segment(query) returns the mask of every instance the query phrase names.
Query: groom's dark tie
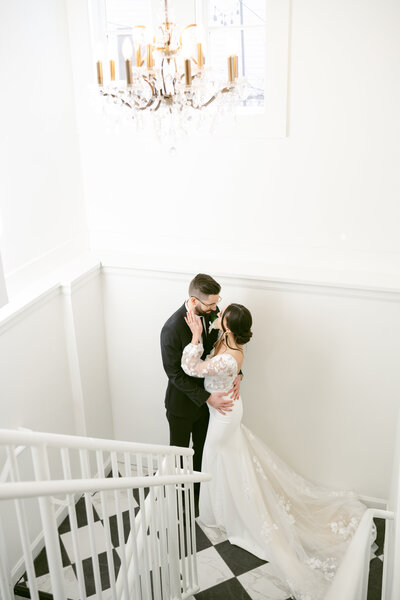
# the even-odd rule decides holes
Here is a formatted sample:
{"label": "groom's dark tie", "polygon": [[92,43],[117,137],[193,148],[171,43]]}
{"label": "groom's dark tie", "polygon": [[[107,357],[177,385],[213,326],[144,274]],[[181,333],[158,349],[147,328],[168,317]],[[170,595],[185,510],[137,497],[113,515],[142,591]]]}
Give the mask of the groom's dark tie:
{"label": "groom's dark tie", "polygon": [[201,316],[203,327],[203,333],[204,339],[206,339],[208,335],[207,329],[207,325],[206,320],[204,316]]}

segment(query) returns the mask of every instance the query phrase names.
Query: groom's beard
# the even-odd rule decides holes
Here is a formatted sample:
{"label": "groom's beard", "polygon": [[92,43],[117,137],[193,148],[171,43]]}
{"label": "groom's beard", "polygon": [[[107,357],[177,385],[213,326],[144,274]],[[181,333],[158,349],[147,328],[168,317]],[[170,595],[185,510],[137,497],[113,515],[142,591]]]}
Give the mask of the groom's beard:
{"label": "groom's beard", "polygon": [[197,314],[199,316],[207,316],[213,311],[210,309],[206,311],[203,310],[197,306],[195,308],[195,314]]}

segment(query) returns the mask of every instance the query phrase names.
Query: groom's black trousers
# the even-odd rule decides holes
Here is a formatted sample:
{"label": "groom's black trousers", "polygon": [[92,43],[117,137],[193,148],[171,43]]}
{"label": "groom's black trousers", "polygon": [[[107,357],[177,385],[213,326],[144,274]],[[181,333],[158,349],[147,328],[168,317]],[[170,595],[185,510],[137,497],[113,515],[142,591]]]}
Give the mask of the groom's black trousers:
{"label": "groom's black trousers", "polygon": [[[170,437],[170,445],[184,447],[189,447],[191,434],[192,436],[192,446],[194,451],[193,462],[193,469],[196,471],[201,471],[201,466],[204,443],[206,437],[209,419],[209,412],[208,407],[205,403],[196,418],[181,417],[174,415],[167,411],[167,418],[169,423]],[[195,483],[194,488],[195,494],[199,495],[200,483]]]}

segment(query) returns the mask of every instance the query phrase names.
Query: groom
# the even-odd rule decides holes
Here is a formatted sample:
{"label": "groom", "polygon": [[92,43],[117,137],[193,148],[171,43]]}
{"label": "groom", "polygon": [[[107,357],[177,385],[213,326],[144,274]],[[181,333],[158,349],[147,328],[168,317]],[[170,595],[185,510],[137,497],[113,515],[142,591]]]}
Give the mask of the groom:
{"label": "groom", "polygon": [[[235,379],[234,386],[230,393],[232,399],[227,399],[227,392],[209,394],[204,388],[204,378],[189,377],[181,368],[181,360],[184,347],[191,342],[192,334],[184,319],[187,312],[191,311],[200,316],[203,324],[202,341],[204,349],[202,360],[210,353],[218,336],[218,330],[209,330],[210,323],[215,319],[219,311],[217,304],[221,299],[219,295],[221,287],[210,275],[198,274],[191,282],[189,286],[189,298],[165,323],[161,332],[161,350],[164,369],[168,377],[168,383],[165,400],[166,413],[169,424],[170,436],[170,445],[184,447],[189,447],[191,437],[194,452],[193,463],[194,470],[200,471],[204,444],[206,436],[209,418],[208,403],[223,414],[231,409],[234,400],[238,398],[241,379],[240,375]],[[195,483],[195,493],[198,493],[199,485]]]}

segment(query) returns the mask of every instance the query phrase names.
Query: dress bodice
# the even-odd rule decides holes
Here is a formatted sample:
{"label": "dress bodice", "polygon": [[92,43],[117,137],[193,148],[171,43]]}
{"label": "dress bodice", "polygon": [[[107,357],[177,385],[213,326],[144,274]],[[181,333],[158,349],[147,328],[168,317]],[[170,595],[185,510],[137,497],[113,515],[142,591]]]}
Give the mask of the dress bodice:
{"label": "dress bodice", "polygon": [[227,392],[231,390],[238,371],[238,366],[236,360],[231,354],[225,353],[213,356],[213,352],[204,360],[200,360],[203,353],[203,345],[200,343],[196,345],[190,343],[184,348],[182,358],[181,366],[185,373],[191,376],[204,378],[204,387],[209,393],[220,392]]}

